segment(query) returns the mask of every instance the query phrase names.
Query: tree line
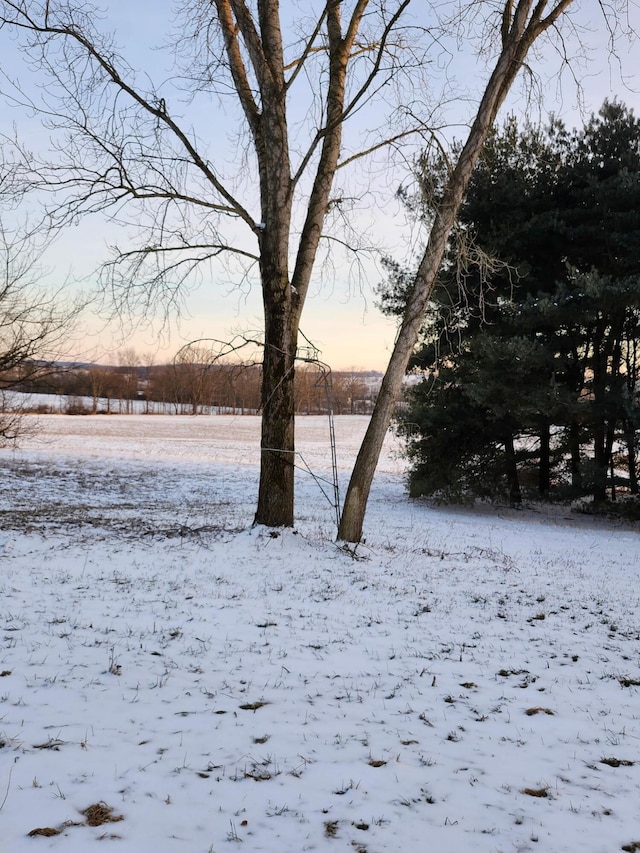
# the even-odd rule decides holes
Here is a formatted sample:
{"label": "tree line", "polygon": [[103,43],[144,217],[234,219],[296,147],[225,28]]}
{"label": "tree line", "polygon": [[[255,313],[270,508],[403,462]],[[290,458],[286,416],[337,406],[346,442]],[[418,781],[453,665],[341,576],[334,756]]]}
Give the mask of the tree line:
{"label": "tree line", "polygon": [[[437,288],[411,367],[424,372],[424,381],[412,391],[404,420],[412,466],[409,484],[412,494],[458,499],[502,497],[517,505],[525,495],[546,499],[591,496],[597,504],[624,491],[638,495],[638,446],[640,420],[640,120],[621,103],[608,102],[579,130],[569,131],[556,119],[542,129],[512,119],[491,134],[473,175]],[[389,261],[389,279],[381,294],[384,309],[393,313],[403,301],[407,271]],[[421,179],[424,191],[417,208],[425,217],[442,181],[443,164],[422,165]]]}
{"label": "tree line", "polygon": [[[121,352],[118,365],[73,365],[56,368],[52,365],[26,362],[0,375],[0,386],[29,394],[65,396],[65,403],[62,410],[70,414],[182,414],[191,415],[216,414],[258,414],[261,406],[261,366],[235,363],[214,363],[195,359],[184,350],[172,363],[163,364],[145,363],[131,348]],[[300,415],[326,414],[330,411],[338,415],[370,414],[374,404],[379,375],[372,371],[344,371],[328,372],[308,363],[296,370],[295,387],[296,413]],[[59,404],[49,405],[41,398],[35,403],[28,401],[22,405],[22,410],[30,407],[42,411],[61,411]]]}

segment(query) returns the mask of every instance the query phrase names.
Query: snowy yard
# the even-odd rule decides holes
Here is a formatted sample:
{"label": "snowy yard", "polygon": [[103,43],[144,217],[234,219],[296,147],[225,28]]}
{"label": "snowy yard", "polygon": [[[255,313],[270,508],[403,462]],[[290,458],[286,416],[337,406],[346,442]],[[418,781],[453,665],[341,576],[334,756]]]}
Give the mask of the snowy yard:
{"label": "snowy yard", "polygon": [[[392,440],[377,475],[366,523],[366,542],[352,553],[336,546],[333,511],[310,476],[300,473],[297,529],[278,533],[250,526],[257,483],[258,427],[257,418],[86,417],[47,416],[19,451],[1,451],[0,512],[0,847],[3,853],[50,850],[72,853],[109,849],[126,853],[184,853],[333,851],[427,853],[605,853],[640,850],[640,553],[637,529],[560,514],[435,508],[407,500]],[[330,476],[326,421],[299,419],[299,444],[308,466],[324,477]],[[337,419],[338,459],[345,481],[366,422],[362,417]]]}

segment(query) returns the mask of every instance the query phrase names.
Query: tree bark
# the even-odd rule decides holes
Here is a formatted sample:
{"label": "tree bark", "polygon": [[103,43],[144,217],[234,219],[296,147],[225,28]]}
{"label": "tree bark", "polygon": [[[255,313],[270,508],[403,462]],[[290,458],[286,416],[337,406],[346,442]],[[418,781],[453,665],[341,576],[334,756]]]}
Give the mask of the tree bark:
{"label": "tree bark", "polygon": [[273,305],[265,309],[265,343],[262,382],[261,461],[258,497],[255,523],[270,526],[294,526],[295,409],[294,374],[296,343],[296,334],[291,325],[291,318],[286,310]]}

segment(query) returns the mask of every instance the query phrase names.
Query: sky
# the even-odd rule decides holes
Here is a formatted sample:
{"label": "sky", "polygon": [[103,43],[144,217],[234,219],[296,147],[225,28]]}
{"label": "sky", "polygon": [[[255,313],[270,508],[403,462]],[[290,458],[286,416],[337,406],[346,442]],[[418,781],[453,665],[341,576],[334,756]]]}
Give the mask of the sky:
{"label": "sky", "polygon": [[[340,173],[337,190],[358,200],[345,213],[349,223],[374,250],[358,256],[335,248],[328,262],[318,267],[300,327],[334,369],[384,369],[393,346],[396,325],[376,309],[375,289],[384,277],[378,261],[384,252],[404,261],[417,251],[423,238],[408,221],[394,194],[399,184],[408,178],[411,155],[418,149],[406,149],[393,165],[380,156],[366,169],[344,179]],[[173,312],[167,325],[158,312],[144,312],[135,323],[108,323],[109,307],[99,311],[93,303],[85,315],[85,323],[69,345],[74,357],[113,361],[124,346],[161,361],[190,340],[205,338],[228,339],[232,334],[258,331],[262,327],[260,290],[254,274],[242,280],[236,271],[215,267],[204,271],[185,293],[181,319]],[[542,120],[551,112],[562,116],[571,127],[600,106],[605,97],[616,97],[633,107],[640,108],[640,80],[636,71],[637,46],[624,37],[617,40],[615,57],[608,50],[608,34],[597,2],[576,3],[579,33],[565,33],[570,53],[576,57],[578,36],[586,49],[583,58],[574,60],[572,72],[558,73],[560,62],[554,47],[544,47],[530,58],[538,76],[536,96],[532,101],[518,83],[503,112],[511,111]],[[475,93],[488,74],[482,60],[473,55],[478,45],[451,39],[430,53],[429,94],[412,93],[416,109],[430,109],[433,101],[443,101],[434,115],[444,141],[463,137]],[[172,26],[171,2],[107,0],[99,5],[107,11],[101,28],[115,33],[116,44],[139,75],[146,74],[155,81],[166,80],[173,74],[168,55],[156,49]],[[96,287],[96,271],[108,255],[108,246],[116,242],[126,248],[130,229],[93,215],[63,232],[42,261],[47,281],[75,281],[74,288],[90,292]],[[190,123],[208,139],[207,155],[230,174],[243,175],[233,115],[220,97],[179,106]],[[10,133],[13,126],[33,149],[48,148],[50,136],[37,117],[14,104],[0,110],[0,132]],[[43,83],[24,64],[24,53],[0,31],[5,91],[7,78],[15,79],[38,96],[33,86]],[[372,112],[359,114],[344,136],[347,147],[370,135],[386,103],[380,99]],[[295,102],[292,116],[302,122],[305,107]],[[242,190],[251,205],[258,200],[246,182]],[[637,7],[632,7],[633,16],[639,18]],[[577,89],[573,74],[581,81]]]}

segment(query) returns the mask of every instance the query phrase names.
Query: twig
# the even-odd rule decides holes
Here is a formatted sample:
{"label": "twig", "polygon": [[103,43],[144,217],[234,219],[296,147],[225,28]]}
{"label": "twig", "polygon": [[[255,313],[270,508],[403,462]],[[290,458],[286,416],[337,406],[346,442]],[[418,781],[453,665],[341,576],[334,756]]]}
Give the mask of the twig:
{"label": "twig", "polygon": [[0,813],[4,807],[7,800],[10,788],[11,778],[14,767],[13,765],[9,770],[8,780],[4,797],[0,805]]}

